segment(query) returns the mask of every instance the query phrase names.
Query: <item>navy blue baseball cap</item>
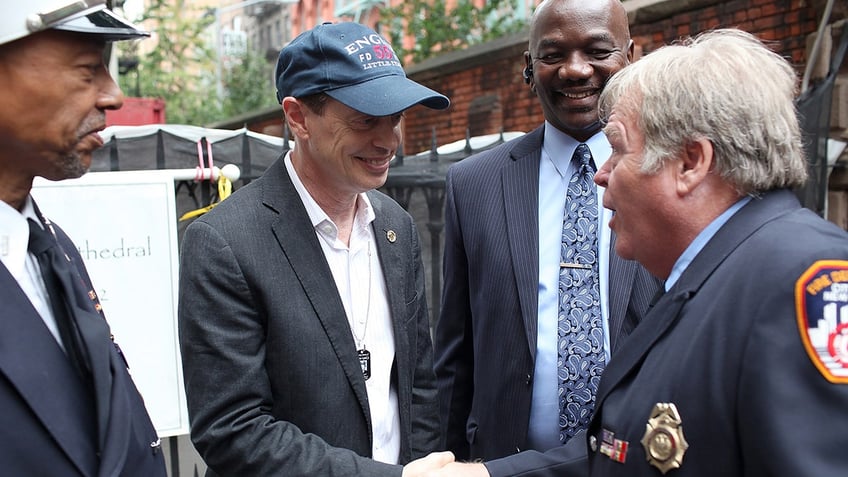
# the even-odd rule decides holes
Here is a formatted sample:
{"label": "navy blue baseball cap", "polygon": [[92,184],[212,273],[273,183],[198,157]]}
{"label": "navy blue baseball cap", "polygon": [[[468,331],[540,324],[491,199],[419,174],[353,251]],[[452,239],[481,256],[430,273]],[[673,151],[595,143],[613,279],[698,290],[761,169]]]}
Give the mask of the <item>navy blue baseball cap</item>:
{"label": "navy blue baseball cap", "polygon": [[334,99],[359,112],[373,116],[389,116],[403,111],[418,104],[434,109],[446,109],[450,104],[448,97],[407,78],[402,66],[389,43],[375,31],[361,24],[350,22],[337,23],[324,23],[299,35],[281,50],[275,72],[278,102],[289,96],[300,98],[319,93],[325,93]]}

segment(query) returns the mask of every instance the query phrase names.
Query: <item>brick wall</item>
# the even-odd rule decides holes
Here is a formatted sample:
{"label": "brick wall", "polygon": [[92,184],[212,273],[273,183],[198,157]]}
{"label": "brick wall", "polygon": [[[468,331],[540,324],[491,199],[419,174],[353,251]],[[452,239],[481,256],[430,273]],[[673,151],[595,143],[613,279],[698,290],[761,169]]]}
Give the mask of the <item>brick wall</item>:
{"label": "brick wall", "polygon": [[[437,145],[447,144],[464,138],[507,131],[530,131],[544,120],[536,98],[522,79],[523,53],[527,49],[528,35],[524,32],[436,57],[406,68],[408,76],[449,96],[453,102],[447,111],[433,111],[419,106],[408,111],[404,123],[404,154],[408,155],[431,149],[434,139]],[[683,36],[718,27],[737,27],[753,33],[765,40],[774,42],[775,49],[791,59],[801,76],[807,59],[807,52],[824,10],[824,0],[623,0],[629,16],[637,57]],[[254,131],[281,136],[283,131],[279,105],[206,126],[225,128],[239,128],[245,126]],[[848,71],[834,90],[833,126],[844,139],[848,139]],[[830,24],[844,24],[848,15],[848,6],[837,1],[830,18]],[[820,77],[827,71],[817,68]]]}
{"label": "brick wall", "polygon": [[815,32],[821,12],[810,1],[798,0],[737,0],[727,2],[719,2],[693,10],[676,12],[669,17],[632,25],[631,32],[635,42],[647,53],[668,42],[682,36],[691,35],[710,29],[724,27],[736,27],[755,34],[763,40],[776,42],[775,49],[783,53],[801,68],[806,60],[806,35]]}
{"label": "brick wall", "polygon": [[404,153],[416,153],[430,149],[434,132],[439,145],[465,138],[467,133],[477,136],[505,131],[529,131],[541,122],[541,117],[537,99],[524,82],[521,75],[524,64],[523,55],[527,42],[526,33],[502,39],[498,41],[447,54],[408,69],[408,76],[448,96],[451,100],[451,107],[446,111],[434,111],[419,107],[407,111],[405,123]]}
{"label": "brick wall", "polygon": [[[472,136],[515,130],[529,132],[544,120],[537,100],[521,77],[528,37],[523,33],[441,56],[406,68],[410,77],[449,96],[453,104],[447,112],[432,112],[420,107],[409,111],[405,123],[405,153],[412,153],[430,149],[434,127],[439,145],[463,139],[470,127]],[[638,51],[646,53],[683,36],[718,27],[738,27],[776,44],[774,48],[792,60],[801,75],[806,59],[807,36],[816,31],[822,9],[814,2],[802,0],[745,0],[723,1],[672,0],[668,1],[639,2],[650,7],[630,7],[634,2],[625,2],[631,18],[631,33]]]}

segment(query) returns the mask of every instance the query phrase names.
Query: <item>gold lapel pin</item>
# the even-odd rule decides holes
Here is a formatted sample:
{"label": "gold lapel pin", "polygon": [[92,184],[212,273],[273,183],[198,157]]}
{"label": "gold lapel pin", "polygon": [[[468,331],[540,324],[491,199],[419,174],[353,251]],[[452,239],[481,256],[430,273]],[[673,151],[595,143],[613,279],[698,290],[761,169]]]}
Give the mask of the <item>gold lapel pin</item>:
{"label": "gold lapel pin", "polygon": [[386,233],[387,240],[391,243],[395,243],[397,239],[397,235],[395,231],[391,230],[387,230]]}

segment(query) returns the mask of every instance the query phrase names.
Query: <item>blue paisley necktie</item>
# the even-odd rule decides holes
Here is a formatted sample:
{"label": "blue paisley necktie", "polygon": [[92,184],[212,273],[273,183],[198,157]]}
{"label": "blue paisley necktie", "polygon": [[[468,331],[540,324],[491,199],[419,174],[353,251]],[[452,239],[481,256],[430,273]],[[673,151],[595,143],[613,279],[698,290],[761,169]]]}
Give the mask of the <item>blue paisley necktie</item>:
{"label": "blue paisley necktie", "polygon": [[560,417],[560,440],[564,443],[579,431],[586,428],[591,417],[594,405],[596,391],[605,362],[603,327],[601,320],[598,275],[598,206],[591,152],[586,144],[580,144],[575,151],[572,161],[578,168],[569,181],[563,222],[560,277],[559,281],[558,362]]}

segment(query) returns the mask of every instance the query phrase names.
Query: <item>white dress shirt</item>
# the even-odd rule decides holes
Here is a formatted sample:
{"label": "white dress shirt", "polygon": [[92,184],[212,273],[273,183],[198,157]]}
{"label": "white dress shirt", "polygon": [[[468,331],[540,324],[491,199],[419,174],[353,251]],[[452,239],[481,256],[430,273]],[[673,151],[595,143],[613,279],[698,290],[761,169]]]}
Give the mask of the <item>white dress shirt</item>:
{"label": "white dress shirt", "polygon": [[400,447],[400,425],[396,390],[391,385],[391,370],[395,355],[393,331],[385,281],[376,249],[374,233],[371,224],[376,216],[366,194],[359,193],[349,247],[339,240],[337,227],[307,191],[294,169],[289,154],[285,158],[285,164],[295,188],[305,206],[330,268],[345,310],[357,350],[366,349],[371,355],[371,377],[365,381],[369,404],[373,435],[372,458],[377,461],[393,464],[398,464]]}
{"label": "white dress shirt", "polygon": [[29,233],[28,219],[32,219],[41,226],[41,220],[37,217],[30,195],[26,200],[22,211],[18,211],[5,202],[0,200],[0,261],[15,279],[23,291],[29,299],[51,333],[59,344],[63,345],[51,307],[50,302],[37,260],[32,254],[28,253]]}

